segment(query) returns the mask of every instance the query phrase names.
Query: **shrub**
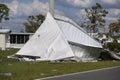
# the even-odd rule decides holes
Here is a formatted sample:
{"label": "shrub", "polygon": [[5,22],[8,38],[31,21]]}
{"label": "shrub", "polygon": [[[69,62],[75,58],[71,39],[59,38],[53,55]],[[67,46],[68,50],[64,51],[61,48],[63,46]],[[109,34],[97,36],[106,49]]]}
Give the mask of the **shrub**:
{"label": "shrub", "polygon": [[108,44],[107,42],[107,48],[112,51],[119,52],[120,52],[120,43],[113,42],[109,42]]}

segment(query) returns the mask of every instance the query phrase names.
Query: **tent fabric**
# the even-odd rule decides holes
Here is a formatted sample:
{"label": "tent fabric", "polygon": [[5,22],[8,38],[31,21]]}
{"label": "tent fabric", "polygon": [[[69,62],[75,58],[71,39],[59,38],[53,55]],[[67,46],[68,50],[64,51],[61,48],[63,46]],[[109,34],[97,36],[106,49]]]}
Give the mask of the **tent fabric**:
{"label": "tent fabric", "polygon": [[58,15],[57,16],[56,14],[55,19],[57,22],[61,30],[64,34],[66,37],[66,38],[68,41],[74,54],[74,60],[79,61],[88,61],[97,60],[99,58],[102,47],[101,43],[100,43],[93,38],[89,35],[88,36],[87,32],[73,21],[70,19],[66,17]]}
{"label": "tent fabric", "polygon": [[90,47],[82,45],[80,45],[70,44],[71,47],[74,54],[74,60],[79,61],[91,61],[98,60],[98,59],[100,55],[101,48]]}
{"label": "tent fabric", "polygon": [[35,56],[39,56],[41,60],[57,60],[65,58],[74,56],[74,55],[69,44],[68,43],[65,37],[62,33],[58,26],[58,25],[51,15],[52,14],[48,13],[46,18],[42,25],[40,27],[30,39],[16,54],[17,55],[24,55]]}
{"label": "tent fabric", "polygon": [[55,18],[60,28],[63,32],[69,42],[72,42],[80,44],[87,46],[99,48],[103,48],[102,47],[101,43],[100,43],[87,34],[85,30],[84,30],[78,25],[70,19],[66,17],[57,15],[56,14]]}
{"label": "tent fabric", "polygon": [[86,31],[85,31],[74,22],[70,19],[66,17],[60,16],[55,16],[55,18],[54,19],[50,13],[48,13],[45,20],[35,33],[30,39],[16,54],[16,55],[27,56],[32,56],[39,57],[41,58],[36,60],[60,60],[64,59],[80,61],[86,61],[97,60],[100,55],[100,52],[102,48],[102,45],[94,39],[87,34]]}

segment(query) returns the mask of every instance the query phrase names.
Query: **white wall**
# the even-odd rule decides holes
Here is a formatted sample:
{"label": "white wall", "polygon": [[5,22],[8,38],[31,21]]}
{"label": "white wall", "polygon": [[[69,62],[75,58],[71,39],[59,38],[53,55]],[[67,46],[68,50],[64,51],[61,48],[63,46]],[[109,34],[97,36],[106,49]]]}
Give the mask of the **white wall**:
{"label": "white wall", "polygon": [[0,34],[0,49],[5,50],[6,48],[6,38],[5,34]]}

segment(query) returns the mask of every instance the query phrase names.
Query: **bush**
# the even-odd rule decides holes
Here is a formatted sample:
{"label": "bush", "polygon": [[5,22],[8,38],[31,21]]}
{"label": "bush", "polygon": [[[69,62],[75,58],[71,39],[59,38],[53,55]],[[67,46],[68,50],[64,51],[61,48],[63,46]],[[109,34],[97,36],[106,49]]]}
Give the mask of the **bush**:
{"label": "bush", "polygon": [[107,42],[107,48],[112,51],[119,52],[120,52],[120,43],[113,42],[109,42],[108,44]]}

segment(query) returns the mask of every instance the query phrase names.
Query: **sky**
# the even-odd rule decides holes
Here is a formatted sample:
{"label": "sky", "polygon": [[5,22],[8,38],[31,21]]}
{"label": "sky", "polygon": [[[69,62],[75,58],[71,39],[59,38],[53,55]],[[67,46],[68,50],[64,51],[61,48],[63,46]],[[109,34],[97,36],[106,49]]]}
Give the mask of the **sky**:
{"label": "sky", "polygon": [[[78,24],[82,23],[83,22],[85,17],[85,13],[84,9],[87,8],[92,8],[90,7],[96,4],[96,3],[100,3],[103,7],[103,8],[109,12],[109,13],[106,17],[106,19],[105,17],[107,23],[105,24],[109,25],[109,23],[116,21],[119,17],[120,19],[120,0],[55,0],[55,10],[54,8],[55,14],[62,15],[68,17],[74,21]],[[49,0],[0,0],[0,2],[6,4],[10,9],[10,14],[9,12],[10,20],[6,21],[3,21],[0,25],[1,26],[4,28],[10,29],[13,32],[19,32],[24,31],[24,27],[23,23],[27,21],[28,16],[33,15],[41,14],[46,15],[49,10]]]}

